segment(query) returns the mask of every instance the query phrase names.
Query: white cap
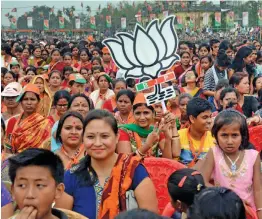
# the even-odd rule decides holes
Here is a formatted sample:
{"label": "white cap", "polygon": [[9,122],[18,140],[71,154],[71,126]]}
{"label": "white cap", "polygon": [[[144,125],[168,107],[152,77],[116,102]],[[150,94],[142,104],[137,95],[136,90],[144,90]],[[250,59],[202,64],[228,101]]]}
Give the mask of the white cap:
{"label": "white cap", "polygon": [[1,94],[1,96],[6,97],[15,97],[20,95],[22,91],[22,86],[17,82],[12,82],[10,83],[6,86]]}

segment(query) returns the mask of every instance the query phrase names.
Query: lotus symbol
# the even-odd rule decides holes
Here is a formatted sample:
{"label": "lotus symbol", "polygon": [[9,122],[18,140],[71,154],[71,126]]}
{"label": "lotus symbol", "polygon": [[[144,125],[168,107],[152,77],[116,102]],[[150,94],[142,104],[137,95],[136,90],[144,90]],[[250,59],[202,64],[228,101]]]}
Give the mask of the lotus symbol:
{"label": "lotus symbol", "polygon": [[103,43],[108,47],[113,59],[121,72],[124,72],[125,78],[139,78],[148,77],[152,79],[157,78],[161,71],[169,69],[175,62],[179,60],[179,57],[176,53],[178,42],[177,34],[174,28],[174,24],[175,16],[170,16],[161,22],[160,28],[158,19],[152,20],[145,30],[140,24],[136,24],[133,35],[128,33],[122,32],[117,33],[115,38],[109,38],[104,40]]}

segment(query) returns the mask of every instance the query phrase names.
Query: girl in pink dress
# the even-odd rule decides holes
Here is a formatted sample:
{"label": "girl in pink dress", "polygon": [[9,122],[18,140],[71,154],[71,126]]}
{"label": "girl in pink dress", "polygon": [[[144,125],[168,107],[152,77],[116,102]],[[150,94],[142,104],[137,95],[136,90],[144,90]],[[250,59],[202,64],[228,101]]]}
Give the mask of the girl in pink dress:
{"label": "girl in pink dress", "polygon": [[214,180],[215,186],[220,186],[228,188],[235,192],[243,201],[247,209],[247,213],[252,212],[256,212],[257,218],[262,219],[262,193],[260,179],[260,159],[258,151],[252,149],[248,149],[249,145],[249,138],[248,129],[245,117],[240,112],[230,109],[229,110],[225,110],[219,113],[216,118],[212,129],[212,133],[217,142],[217,145],[209,151],[205,160],[205,165],[203,165],[202,173],[206,184],[206,186],[213,186],[209,183],[212,175]]}

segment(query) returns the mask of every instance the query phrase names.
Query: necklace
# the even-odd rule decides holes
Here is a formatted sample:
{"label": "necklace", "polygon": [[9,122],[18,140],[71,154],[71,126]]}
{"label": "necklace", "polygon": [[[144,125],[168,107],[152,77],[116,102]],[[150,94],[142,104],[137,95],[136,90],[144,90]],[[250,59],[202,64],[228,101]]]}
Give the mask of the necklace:
{"label": "necklace", "polygon": [[241,152],[240,154],[239,152],[239,154],[235,161],[234,162],[225,154],[224,154],[230,162],[231,163],[231,167],[232,175],[235,175],[236,174],[237,166],[236,164],[240,157]]}

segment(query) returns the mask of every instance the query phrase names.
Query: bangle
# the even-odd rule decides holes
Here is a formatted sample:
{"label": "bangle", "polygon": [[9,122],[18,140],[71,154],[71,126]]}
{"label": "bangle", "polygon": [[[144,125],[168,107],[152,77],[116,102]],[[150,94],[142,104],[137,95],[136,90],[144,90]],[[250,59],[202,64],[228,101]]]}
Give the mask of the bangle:
{"label": "bangle", "polygon": [[143,154],[138,148],[136,151],[138,154],[139,155],[142,157],[145,157],[146,155],[147,154]]}
{"label": "bangle", "polygon": [[177,137],[172,137],[172,140],[180,139],[180,136],[175,136]]}
{"label": "bangle", "polygon": [[173,138],[181,137],[178,135],[174,135],[174,136],[171,137]]}
{"label": "bangle", "polygon": [[262,211],[262,208],[258,208],[256,211],[256,212],[261,211]]}

